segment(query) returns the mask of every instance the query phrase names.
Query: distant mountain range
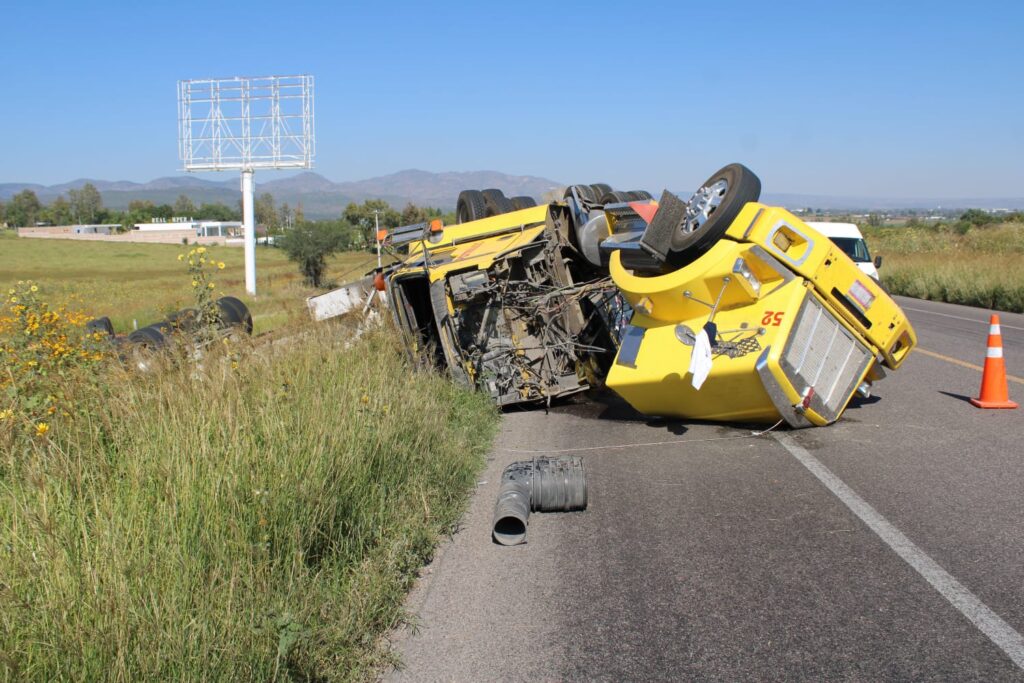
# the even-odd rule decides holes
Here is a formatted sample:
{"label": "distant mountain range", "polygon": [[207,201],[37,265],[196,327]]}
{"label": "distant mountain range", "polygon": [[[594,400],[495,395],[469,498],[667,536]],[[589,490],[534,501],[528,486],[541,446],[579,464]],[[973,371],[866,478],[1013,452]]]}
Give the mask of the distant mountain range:
{"label": "distant mountain range", "polygon": [[[399,209],[409,203],[448,210],[453,209],[459,192],[464,189],[499,188],[509,196],[525,195],[538,198],[544,193],[560,185],[557,181],[531,176],[515,176],[493,171],[432,173],[418,170],[406,170],[386,176],[357,181],[336,183],[317,173],[307,172],[284,178],[261,181],[260,173],[256,174],[256,194],[271,192],[277,204],[287,203],[294,207],[301,203],[306,216],[310,218],[337,217],[349,202],[361,202],[367,199],[382,199]],[[5,201],[24,189],[32,189],[43,203],[47,203],[70,190],[91,182],[100,192],[105,206],[116,209],[126,208],[131,201],[140,200],[172,204],[181,193],[189,196],[194,203],[219,202],[234,206],[240,198],[240,179],[234,174],[225,174],[226,181],[213,181],[191,176],[164,177],[145,183],[83,179],[50,186],[22,183],[0,183],[0,201]]]}
{"label": "distant mountain range", "polygon": [[[524,195],[540,198],[544,193],[566,183],[533,176],[515,176],[493,171],[435,173],[419,170],[405,170],[393,174],[364,180],[336,183],[317,173],[307,172],[285,178],[262,181],[257,173],[257,193],[270,192],[278,204],[286,202],[294,207],[301,203],[306,216],[310,218],[337,217],[349,202],[361,202],[367,199],[382,199],[399,209],[408,203],[453,210],[459,192],[464,189],[499,188],[509,196]],[[235,174],[225,174],[225,181],[212,181],[188,175],[159,178],[145,183],[83,179],[50,186],[22,183],[0,183],[0,202],[27,188],[34,191],[45,204],[89,181],[101,192],[105,206],[123,210],[133,199],[172,204],[181,193],[189,196],[194,203],[217,202],[234,205],[240,198],[240,180]],[[1024,209],[1024,198],[885,198],[766,193],[761,201],[791,208],[810,208],[844,211],[953,208]],[[661,188],[650,188],[657,196]]]}

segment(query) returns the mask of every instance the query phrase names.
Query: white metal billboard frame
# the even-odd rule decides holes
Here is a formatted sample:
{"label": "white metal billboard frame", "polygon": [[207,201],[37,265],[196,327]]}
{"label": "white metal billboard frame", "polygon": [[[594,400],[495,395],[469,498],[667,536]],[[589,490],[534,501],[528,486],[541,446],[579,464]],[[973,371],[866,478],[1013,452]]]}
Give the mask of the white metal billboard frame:
{"label": "white metal billboard frame", "polygon": [[253,215],[254,173],[256,169],[282,169],[311,168],[315,155],[313,75],[301,75],[182,80],[178,82],[178,139],[179,157],[186,172],[238,170],[242,175],[243,217],[246,271],[246,291],[255,295],[255,227]]}

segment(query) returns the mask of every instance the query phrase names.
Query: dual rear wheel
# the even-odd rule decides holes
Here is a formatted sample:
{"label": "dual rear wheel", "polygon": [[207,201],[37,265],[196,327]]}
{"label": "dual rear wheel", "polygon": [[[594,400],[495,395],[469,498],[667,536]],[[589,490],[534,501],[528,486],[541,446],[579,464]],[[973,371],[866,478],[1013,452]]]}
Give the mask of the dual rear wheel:
{"label": "dual rear wheel", "polygon": [[537,206],[536,200],[528,196],[518,196],[507,198],[501,190],[492,188],[480,191],[476,190],[465,190],[459,194],[456,210],[456,217],[457,223],[464,223]]}

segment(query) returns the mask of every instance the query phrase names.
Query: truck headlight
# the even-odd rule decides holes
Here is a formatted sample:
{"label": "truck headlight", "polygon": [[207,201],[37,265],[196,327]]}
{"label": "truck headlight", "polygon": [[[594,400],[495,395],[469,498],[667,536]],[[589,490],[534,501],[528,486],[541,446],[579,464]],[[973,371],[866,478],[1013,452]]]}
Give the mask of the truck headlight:
{"label": "truck headlight", "polygon": [[732,269],[732,273],[738,277],[736,279],[747,292],[751,296],[756,299],[759,295],[761,286],[761,282],[757,277],[750,269],[746,261],[742,258],[737,258]]}

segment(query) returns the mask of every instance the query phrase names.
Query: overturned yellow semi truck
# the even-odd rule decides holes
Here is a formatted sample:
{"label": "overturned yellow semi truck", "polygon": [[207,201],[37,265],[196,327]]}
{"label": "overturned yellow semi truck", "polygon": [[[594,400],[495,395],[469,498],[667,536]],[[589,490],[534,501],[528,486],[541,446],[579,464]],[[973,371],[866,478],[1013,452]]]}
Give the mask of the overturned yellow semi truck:
{"label": "overturned yellow semi truck", "polygon": [[657,201],[643,191],[617,192],[604,185],[577,185],[566,188],[559,199],[538,206],[516,197],[518,207],[495,190],[463,192],[459,197],[457,225],[424,224],[400,228],[387,236],[387,242],[404,250],[399,262],[384,271],[387,304],[412,354],[446,369],[453,379],[488,393],[500,405],[539,403],[605,385],[643,414],[699,420],[770,423],[782,420],[794,427],[824,426],[838,419],[855,394],[870,395],[871,385],[899,366],[917,342],[912,326],[892,298],[832,242],[786,210],[759,203],[760,181],[747,167],[733,163],[712,175],[687,202],[667,191]]}
{"label": "overturned yellow semi truck", "polygon": [[693,419],[765,422],[783,420],[793,427],[820,426],[836,421],[857,391],[868,396],[871,384],[884,376],[884,368],[897,369],[917,342],[907,317],[874,279],[864,274],[840,248],[787,211],[755,202],[761,184],[747,168],[734,164],[717,172],[687,204],[667,193],[644,229],[610,236],[603,246],[612,252],[609,267],[612,279],[634,309],[606,384],[642,413]]}

